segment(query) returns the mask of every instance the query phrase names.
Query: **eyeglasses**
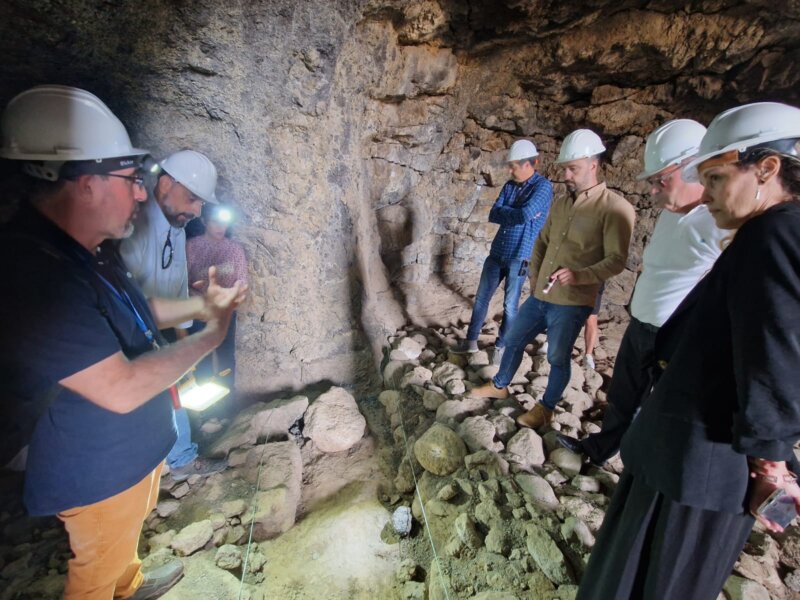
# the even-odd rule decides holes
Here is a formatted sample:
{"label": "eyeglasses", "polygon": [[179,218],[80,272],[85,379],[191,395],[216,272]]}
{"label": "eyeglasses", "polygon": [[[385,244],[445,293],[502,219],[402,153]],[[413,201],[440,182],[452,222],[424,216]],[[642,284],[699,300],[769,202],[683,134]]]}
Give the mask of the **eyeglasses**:
{"label": "eyeglasses", "polygon": [[133,185],[140,187],[142,189],[144,189],[144,184],[145,178],[141,175],[124,175],[109,173],[107,173],[103,176],[114,177],[124,179],[133,182]]}
{"label": "eyeglasses", "polygon": [[170,228],[164,245],[162,249],[161,261],[161,265],[162,269],[166,269],[170,267],[173,259],[174,250],[173,245],[171,239],[171,228]]}
{"label": "eyeglasses", "polygon": [[678,165],[669,171],[663,174],[651,177],[646,179],[646,182],[652,187],[657,187],[661,189],[665,188],[667,183],[672,177],[681,167]]}

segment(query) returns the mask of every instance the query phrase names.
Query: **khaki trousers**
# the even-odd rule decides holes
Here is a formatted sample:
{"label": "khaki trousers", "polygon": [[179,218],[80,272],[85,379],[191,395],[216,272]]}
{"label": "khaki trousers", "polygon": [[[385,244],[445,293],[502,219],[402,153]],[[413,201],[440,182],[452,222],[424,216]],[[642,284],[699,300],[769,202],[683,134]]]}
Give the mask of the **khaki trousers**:
{"label": "khaki trousers", "polygon": [[144,579],[137,550],[139,538],[144,520],[154,508],[157,501],[162,463],[142,480],[130,488],[99,502],[65,511],[56,515],[64,524],[69,537],[70,545],[74,557],[69,561],[64,600],[105,600],[129,598],[141,586]]}

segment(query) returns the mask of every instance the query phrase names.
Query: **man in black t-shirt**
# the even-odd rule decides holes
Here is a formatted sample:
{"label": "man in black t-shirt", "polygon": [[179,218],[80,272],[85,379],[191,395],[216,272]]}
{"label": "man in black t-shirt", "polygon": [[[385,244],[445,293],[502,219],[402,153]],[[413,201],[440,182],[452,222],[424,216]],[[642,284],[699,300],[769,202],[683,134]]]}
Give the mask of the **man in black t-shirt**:
{"label": "man in black t-shirt", "polygon": [[[118,597],[139,600],[159,597],[182,577],[182,564],[177,560],[143,576],[136,550],[142,523],[157,501],[160,467],[176,436],[169,387],[196,362],[223,341],[232,312],[245,296],[238,284],[229,290],[218,287],[213,272],[207,296],[185,301],[146,300],[121,264],[97,249],[104,240],[129,236],[138,205],[145,200],[143,165],[147,152],[133,147],[124,126],[96,96],[82,90],[61,86],[37,86],[15,97],[5,109],[0,126],[0,157],[20,162],[28,180],[29,200],[0,234],[0,264],[6,284],[0,302],[0,465],[6,465],[28,447],[24,496],[25,505],[31,515],[56,515],[65,523],[74,557],[70,560],[64,596],[68,600]],[[210,327],[171,347],[159,349],[158,329],[193,318],[203,318]]]}

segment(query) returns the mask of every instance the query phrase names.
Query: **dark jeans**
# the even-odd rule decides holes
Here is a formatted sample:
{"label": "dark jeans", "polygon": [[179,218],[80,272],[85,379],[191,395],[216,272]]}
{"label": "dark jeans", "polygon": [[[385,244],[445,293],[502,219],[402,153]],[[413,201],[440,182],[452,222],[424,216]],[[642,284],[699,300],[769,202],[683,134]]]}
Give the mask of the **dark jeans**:
{"label": "dark jeans", "polygon": [[547,331],[548,350],[547,357],[551,370],[542,402],[546,407],[552,410],[560,399],[570,379],[571,371],[571,355],[574,344],[583,325],[592,310],[591,306],[571,306],[559,305],[541,301],[531,296],[521,306],[518,315],[505,339],[507,348],[503,356],[499,370],[493,381],[496,387],[503,388],[509,385],[521,362],[525,346],[541,333]]}
{"label": "dark jeans", "polygon": [[618,352],[613,375],[608,392],[608,404],[600,432],[587,436],[581,443],[584,451],[597,465],[605,462],[619,450],[620,443],[642,403],[651,390],[653,383],[654,351],[657,328],[632,318],[623,338]]}
{"label": "dark jeans", "polygon": [[623,473],[611,501],[580,584],[577,600],[715,600],[729,575],[753,527],[754,519],[747,513],[736,514],[702,509],[676,503],[646,484],[641,477]]}
{"label": "dark jeans", "polygon": [[506,262],[501,262],[489,255],[484,262],[466,340],[476,341],[486,318],[491,300],[501,281],[505,279],[503,313],[503,317],[499,333],[496,342],[496,347],[503,347],[505,343],[505,336],[517,315],[520,295],[528,273],[526,265],[523,269],[523,260],[514,260]]}

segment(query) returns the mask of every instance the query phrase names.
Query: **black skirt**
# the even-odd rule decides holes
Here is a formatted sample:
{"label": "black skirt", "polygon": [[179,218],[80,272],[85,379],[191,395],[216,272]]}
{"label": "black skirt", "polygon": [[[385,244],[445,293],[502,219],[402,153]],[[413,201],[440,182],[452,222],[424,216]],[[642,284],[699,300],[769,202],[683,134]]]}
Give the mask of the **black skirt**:
{"label": "black skirt", "polygon": [[754,523],[753,517],[746,513],[738,514],[706,510],[675,503],[633,476],[623,474],[614,494],[580,585],[577,600],[621,600],[625,599],[648,600],[715,600],[720,592],[747,540]]}

